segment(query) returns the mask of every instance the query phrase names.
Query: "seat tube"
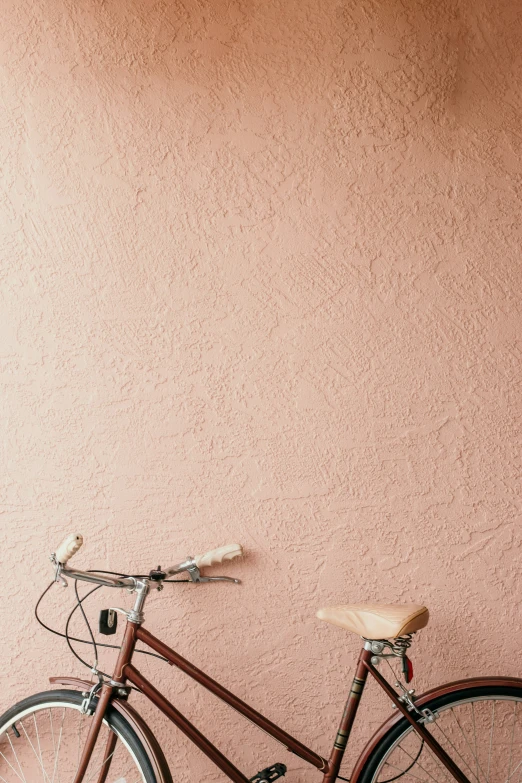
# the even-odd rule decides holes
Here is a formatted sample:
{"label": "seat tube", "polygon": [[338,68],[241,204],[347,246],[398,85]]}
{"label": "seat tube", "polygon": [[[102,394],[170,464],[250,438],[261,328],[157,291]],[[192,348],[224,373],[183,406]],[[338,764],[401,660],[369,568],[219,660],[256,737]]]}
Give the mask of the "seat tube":
{"label": "seat tube", "polygon": [[362,694],[365,686],[368,674],[368,669],[365,664],[370,660],[372,655],[371,651],[363,648],[359,656],[355,674],[330,756],[328,761],[328,765],[323,778],[323,783],[332,783],[337,777],[357,712]]}

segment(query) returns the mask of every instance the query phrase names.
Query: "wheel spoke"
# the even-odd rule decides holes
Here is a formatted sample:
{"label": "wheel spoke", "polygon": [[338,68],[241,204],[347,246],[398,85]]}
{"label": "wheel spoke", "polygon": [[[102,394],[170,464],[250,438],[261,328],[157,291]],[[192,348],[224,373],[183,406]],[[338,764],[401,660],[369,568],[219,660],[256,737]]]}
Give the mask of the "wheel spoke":
{"label": "wheel spoke", "polygon": [[[6,735],[10,746],[16,760],[16,762],[20,771],[20,776],[12,767],[12,765],[7,762],[11,767],[17,776],[26,783],[25,775],[24,774],[17,754],[8,732],[6,730]],[[1,755],[5,758],[5,756]]]}
{"label": "wheel spoke", "polygon": [[[457,691],[434,699],[425,705],[436,715],[433,725],[428,726],[431,733],[461,769],[471,783],[522,783],[522,741],[520,724],[522,689],[500,685],[496,691],[492,686],[463,687],[461,692]],[[389,734],[384,736],[367,762],[369,772],[362,777],[363,783],[405,783],[409,779],[414,783],[455,783],[453,777],[429,747],[420,752],[415,732],[405,720],[390,729]]]}
{"label": "wheel spoke", "polygon": [[13,771],[17,777],[25,783],[25,776],[23,776],[23,772],[20,765],[16,752],[15,752],[8,735],[7,734],[12,749],[14,753],[21,775],[16,771],[2,752],[0,752],[0,756],[5,760],[8,765]]}
{"label": "wheel spoke", "polygon": [[488,760],[487,777],[486,776],[487,783],[489,783],[489,777],[491,765],[491,755],[492,749],[493,733],[495,721],[495,712],[496,702],[492,700],[492,714],[490,724],[491,725],[490,732],[490,736],[488,756]]}
{"label": "wheel spoke", "polygon": [[[103,769],[104,765],[108,763],[112,758],[115,752],[116,751],[112,751],[112,753],[105,759],[102,762],[92,773],[89,777],[86,783],[89,783],[92,779],[94,775],[98,773]],[[118,783],[118,781],[115,782]]]}
{"label": "wheel spoke", "polygon": [[[48,710],[49,714],[49,717],[51,734],[53,750],[53,756],[55,759],[56,755],[56,748],[55,744],[54,731],[52,715],[52,710],[50,709]],[[54,773],[52,778],[51,783],[53,783],[54,779]]]}
{"label": "wheel spoke", "polygon": [[511,776],[510,775],[512,763],[512,758],[513,744],[515,729],[516,714],[518,703],[519,702],[515,702],[513,713],[513,717],[511,737],[510,752],[509,756],[508,773],[508,781]]}
{"label": "wheel spoke", "polygon": [[[27,707],[27,703],[21,703],[18,713],[13,709],[6,713],[3,732],[0,736],[4,744],[0,751],[0,783],[71,783],[78,768],[85,737],[89,728],[90,717],[81,713],[79,696],[72,694],[70,698],[60,694],[54,699],[50,692],[48,702],[35,698],[34,707]],[[122,716],[111,717],[109,712],[103,722],[103,729],[91,759],[85,778],[85,783],[95,783],[102,777],[106,777],[108,783],[151,783],[156,779],[142,764],[144,749],[132,729]],[[125,734],[120,732],[120,725],[127,728]],[[107,777],[109,765],[110,773]]]}
{"label": "wheel spoke", "polygon": [[416,775],[412,774],[410,770],[406,773],[399,767],[398,766],[387,761],[386,761],[384,766],[388,766],[404,774],[406,774],[416,780],[422,781],[422,783],[425,783],[426,779],[425,778],[421,778]]}
{"label": "wheel spoke", "polygon": [[[462,727],[452,708],[451,713],[459,728],[461,733],[469,748],[473,757],[474,757],[477,765],[477,771],[479,767],[483,775],[482,770],[478,761],[478,756],[474,752],[470,742],[469,741],[467,736],[462,728]],[[474,711],[473,713],[473,721],[474,719]],[[480,779],[476,776],[478,781]],[[473,709],[473,703],[472,706]]]}
{"label": "wheel spoke", "polygon": [[[52,783],[54,783],[55,777],[57,774],[58,768],[59,754],[62,737],[63,731],[63,725],[65,717],[65,707],[63,710],[58,741],[58,744],[55,756],[55,763],[53,773]],[[57,781],[59,781],[59,777],[58,775]]]}
{"label": "wheel spoke", "polygon": [[454,744],[444,731],[441,726],[435,723],[436,728],[440,731],[464,764],[471,773],[476,779],[480,783],[479,778],[473,771],[466,760],[455,746]]}
{"label": "wheel spoke", "polygon": [[40,765],[42,770],[44,783],[45,783],[46,773],[44,768],[42,754],[40,741],[36,717],[36,713],[33,713],[33,720],[35,728],[36,737],[37,741]]}
{"label": "wheel spoke", "polygon": [[506,779],[504,783],[508,783],[509,779],[510,781],[511,779],[517,770],[521,768],[522,764],[522,759],[517,765],[511,774]]}
{"label": "wheel spoke", "polygon": [[476,725],[475,716],[474,703],[471,704],[472,712],[473,729],[474,743],[475,752],[476,770],[476,774],[477,780],[481,780],[478,773],[479,769],[478,758],[477,742],[476,733]]}
{"label": "wheel spoke", "polygon": [[[422,771],[426,773],[430,779],[438,783],[437,779],[427,770],[425,769],[419,761],[417,761],[418,765]],[[408,751],[403,748],[400,749],[413,761],[415,758],[415,756],[411,755]]]}
{"label": "wheel spoke", "polygon": [[[46,773],[40,758],[33,744],[30,739],[24,724],[22,720],[20,720],[19,723],[32,750],[36,759],[38,762],[42,770],[44,783],[45,783]],[[33,716],[34,719],[34,713]]]}

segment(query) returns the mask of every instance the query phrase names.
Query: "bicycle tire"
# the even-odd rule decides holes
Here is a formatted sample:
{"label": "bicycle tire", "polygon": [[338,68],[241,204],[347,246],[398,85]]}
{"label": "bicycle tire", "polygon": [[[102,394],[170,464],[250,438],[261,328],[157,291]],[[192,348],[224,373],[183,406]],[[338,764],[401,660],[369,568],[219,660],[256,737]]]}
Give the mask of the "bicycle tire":
{"label": "bicycle tire", "polygon": [[[13,744],[19,740],[18,734],[23,739],[28,738],[25,744],[26,750],[30,745],[36,758],[40,753],[40,760],[31,758],[33,766],[40,766],[45,779],[54,779],[54,775],[45,770],[42,761],[47,758],[47,750],[42,748],[44,733],[41,726],[39,734],[36,715],[44,710],[49,710],[56,767],[63,737],[63,717],[61,733],[58,729],[58,724],[54,730],[51,710],[62,709],[64,718],[66,709],[74,710],[74,715],[67,716],[75,719],[78,724],[82,717],[89,721],[89,716],[82,716],[80,708],[84,697],[79,691],[64,689],[56,689],[35,694],[20,701],[6,711],[0,718],[0,765],[2,780],[21,780],[16,768],[20,763],[19,754]],[[143,783],[158,783],[149,757],[140,739],[128,721],[116,710],[109,706],[104,719],[105,733],[108,738],[110,731],[114,732],[118,740],[117,746],[127,751],[139,772]],[[117,772],[108,777],[107,783],[111,782]],[[100,736],[96,748],[104,740]],[[15,749],[14,754],[16,761],[12,755],[13,745]],[[121,775],[117,780],[126,781]],[[33,717],[35,731],[30,718]],[[31,741],[30,732],[34,735]],[[55,749],[58,744],[58,755]]]}
{"label": "bicycle tire", "polygon": [[[467,687],[435,698],[421,706],[438,716],[434,723],[423,722],[472,783],[494,783],[508,781],[517,783],[522,771],[522,703],[522,688],[492,685]],[[419,780],[436,781],[453,779],[442,765],[422,742],[409,722],[404,717],[384,735],[369,757],[358,778],[357,783],[408,783]],[[502,738],[493,742],[493,733],[495,725],[495,707],[497,703],[503,706],[498,711],[497,722],[501,724]],[[462,727],[464,714],[472,715],[474,732],[467,736]],[[486,732],[483,744],[477,738],[478,708],[481,704],[481,720]],[[440,728],[443,715],[449,716],[445,729]],[[501,755],[504,744],[510,745],[510,753]],[[411,737],[411,744],[406,752],[403,744]],[[402,752],[402,762],[398,763],[397,751]],[[454,713],[458,707],[460,711],[460,720]],[[450,725],[454,733],[447,732]],[[516,755],[512,751],[516,745]]]}

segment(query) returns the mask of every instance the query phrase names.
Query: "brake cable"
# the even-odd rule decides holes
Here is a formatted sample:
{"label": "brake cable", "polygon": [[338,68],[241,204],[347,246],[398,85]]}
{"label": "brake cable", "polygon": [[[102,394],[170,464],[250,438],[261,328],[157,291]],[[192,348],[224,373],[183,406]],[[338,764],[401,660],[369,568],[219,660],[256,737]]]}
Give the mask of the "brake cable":
{"label": "brake cable", "polygon": [[[54,579],[43,592],[37,602],[34,612],[36,620],[48,632],[65,639],[72,654],[85,666],[92,671],[94,670],[98,673],[110,679],[110,675],[97,669],[98,657],[97,648],[100,647],[120,650],[120,645],[96,642],[89,622],[82,605],[84,601],[104,585],[98,585],[80,598],[78,591],[77,581],[75,579],[75,588],[76,604],[68,615],[64,633],[50,627],[40,618],[38,611],[42,601],[55,582]],[[73,616],[78,609],[80,609],[91,639],[83,639],[71,636],[68,629]],[[92,645],[94,649],[95,659],[94,667],[82,658],[72,646],[73,641],[79,643]],[[164,662],[169,662],[165,657],[149,651],[136,649],[135,652],[157,658]],[[127,575],[121,573],[91,568],[90,573],[101,573],[123,577]],[[186,583],[190,581],[185,579],[162,580],[171,583]],[[145,575],[129,575],[135,578],[146,578]]]}

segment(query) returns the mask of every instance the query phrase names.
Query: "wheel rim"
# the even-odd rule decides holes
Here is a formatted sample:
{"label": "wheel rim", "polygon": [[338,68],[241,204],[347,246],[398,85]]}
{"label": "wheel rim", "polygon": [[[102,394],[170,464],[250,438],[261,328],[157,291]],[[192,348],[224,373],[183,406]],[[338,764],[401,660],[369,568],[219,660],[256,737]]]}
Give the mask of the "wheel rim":
{"label": "wheel rim", "polygon": [[[471,783],[522,783],[522,697],[494,694],[481,696],[471,696],[453,701],[436,708],[438,717],[434,723],[425,723],[426,727],[461,770]],[[385,753],[372,777],[372,783],[446,783],[454,783],[454,779],[426,745],[422,745],[420,738],[411,727],[400,735]]]}
{"label": "wheel rim", "polygon": [[[82,713],[80,704],[50,700],[44,703],[22,709],[0,727],[0,783],[72,783],[75,775],[90,723],[91,717]],[[84,783],[99,783],[105,775],[104,783],[146,783],[146,777],[129,742],[116,728],[104,720],[96,746],[84,779]],[[116,737],[116,743],[111,755],[106,754],[107,741],[111,735]]]}

